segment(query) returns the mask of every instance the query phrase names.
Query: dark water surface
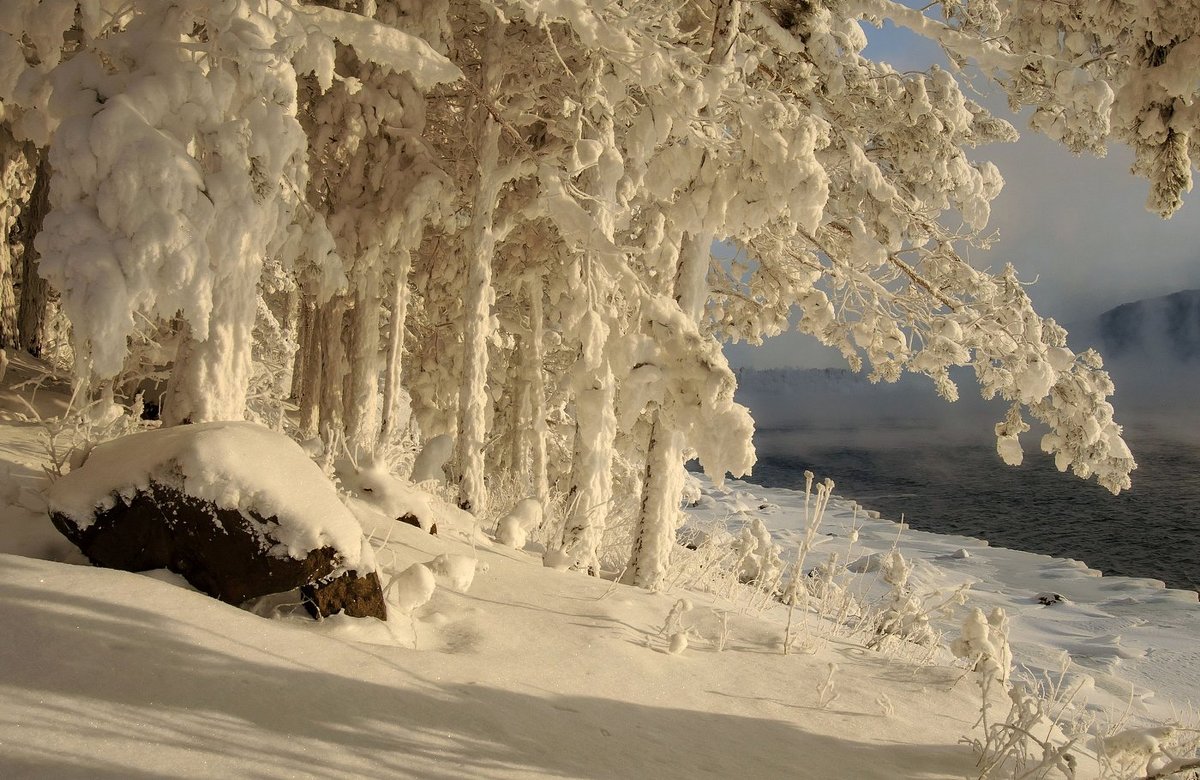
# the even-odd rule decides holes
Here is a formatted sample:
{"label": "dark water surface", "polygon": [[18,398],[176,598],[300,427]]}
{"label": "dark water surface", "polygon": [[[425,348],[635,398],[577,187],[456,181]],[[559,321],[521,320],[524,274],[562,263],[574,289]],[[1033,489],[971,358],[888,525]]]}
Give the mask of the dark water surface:
{"label": "dark water surface", "polygon": [[1126,437],[1140,466],[1133,474],[1133,488],[1116,497],[1097,485],[1057,471],[1050,456],[1028,451],[1023,466],[1005,467],[991,445],[925,430],[875,427],[869,430],[760,430],[755,437],[760,458],[749,481],[769,487],[803,489],[806,468],[836,481],[835,492],[897,521],[902,517],[914,528],[939,533],[955,533],[984,539],[997,546],[1077,559],[1107,574],[1156,578],[1175,588],[1200,590],[1200,447],[1160,432],[1137,434],[1127,429]]}

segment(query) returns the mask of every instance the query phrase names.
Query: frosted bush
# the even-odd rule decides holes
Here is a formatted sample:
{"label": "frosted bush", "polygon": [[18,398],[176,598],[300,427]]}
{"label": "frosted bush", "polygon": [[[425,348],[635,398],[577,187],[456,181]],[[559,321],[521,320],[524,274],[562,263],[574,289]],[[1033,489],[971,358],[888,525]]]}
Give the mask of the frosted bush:
{"label": "frosted bush", "polygon": [[972,609],[963,622],[960,636],[951,643],[950,650],[954,656],[968,661],[979,678],[981,686],[997,683],[1002,684],[1007,682],[1011,672],[1012,654],[1008,644],[1008,633],[1007,618],[1003,610],[997,606],[987,617],[978,607]]}

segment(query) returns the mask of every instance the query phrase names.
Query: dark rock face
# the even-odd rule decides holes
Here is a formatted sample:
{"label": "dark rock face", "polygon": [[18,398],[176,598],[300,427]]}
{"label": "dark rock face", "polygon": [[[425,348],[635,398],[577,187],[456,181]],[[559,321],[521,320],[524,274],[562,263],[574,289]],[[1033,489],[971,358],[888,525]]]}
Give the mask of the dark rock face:
{"label": "dark rock face", "polygon": [[[292,590],[327,578],[339,564],[337,552],[329,546],[311,550],[302,560],[279,554],[271,528],[279,526],[275,518],[247,517],[237,510],[227,510],[166,485],[152,481],[148,488],[137,492],[130,501],[121,497],[113,508],[97,512],[93,523],[83,530],[64,514],[52,512],[50,517],[56,528],[75,544],[96,565],[130,571],[166,568],[183,576],[193,587],[230,604],[239,604],[253,597]],[[338,609],[331,596],[327,601],[328,614]]]}
{"label": "dark rock face", "polygon": [[373,572],[361,577],[354,571],[349,571],[327,582],[321,582],[301,587],[301,593],[305,607],[314,617],[320,616],[325,617],[342,610],[351,617],[373,617],[386,621],[386,608],[377,574]]}

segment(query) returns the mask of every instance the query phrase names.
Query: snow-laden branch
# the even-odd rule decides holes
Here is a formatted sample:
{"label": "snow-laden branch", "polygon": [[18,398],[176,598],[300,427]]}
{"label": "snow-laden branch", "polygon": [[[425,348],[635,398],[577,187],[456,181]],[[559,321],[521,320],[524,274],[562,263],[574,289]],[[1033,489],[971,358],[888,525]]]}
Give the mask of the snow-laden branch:
{"label": "snow-laden branch", "polygon": [[311,32],[317,32],[352,48],[364,59],[409,75],[420,89],[426,89],[441,83],[457,81],[463,77],[462,71],[451,61],[434,50],[426,40],[359,14],[348,12],[325,6],[288,4]]}
{"label": "snow-laden branch", "polygon": [[848,0],[844,5],[845,13],[853,18],[865,18],[880,26],[885,19],[901,27],[937,43],[949,51],[963,58],[973,60],[983,71],[1003,71],[1012,74],[1024,65],[1024,58],[1003,47],[996,42],[965,33],[925,14],[919,9],[907,6],[897,0]]}

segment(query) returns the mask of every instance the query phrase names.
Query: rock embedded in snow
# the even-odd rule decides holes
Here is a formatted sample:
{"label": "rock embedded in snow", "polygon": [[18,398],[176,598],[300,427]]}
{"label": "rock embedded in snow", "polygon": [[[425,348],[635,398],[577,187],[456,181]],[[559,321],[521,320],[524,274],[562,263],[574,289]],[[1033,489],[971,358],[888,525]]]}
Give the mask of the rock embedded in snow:
{"label": "rock embedded in snow", "polygon": [[[96,565],[133,571],[166,568],[185,577],[196,588],[227,603],[239,604],[251,598],[331,581],[352,572],[360,582],[353,587],[361,600],[370,589],[379,590],[371,548],[363,543],[361,529],[321,470],[287,437],[252,423],[222,422],[159,429],[117,439],[94,448],[84,464],[53,483],[48,495],[48,508],[54,525]],[[322,614],[342,609],[358,611],[356,605],[336,603],[341,588],[324,591]]]}
{"label": "rock embedded in snow", "polygon": [[301,593],[305,608],[315,617],[325,617],[341,612],[352,617],[373,617],[386,621],[387,611],[377,574],[372,571],[360,577],[355,571],[348,571],[332,579],[301,587]]}
{"label": "rock embedded in snow", "polygon": [[219,507],[212,502],[192,496],[176,488],[152,480],[129,497],[120,496],[110,508],[98,509],[86,524],[77,523],[71,516],[51,508],[51,522],[97,566],[133,571],[165,568],[184,576],[195,588],[232,605],[257,597],[290,590],[330,575],[337,568],[338,554],[331,546],[318,547],[298,557],[278,553],[272,519]]}

